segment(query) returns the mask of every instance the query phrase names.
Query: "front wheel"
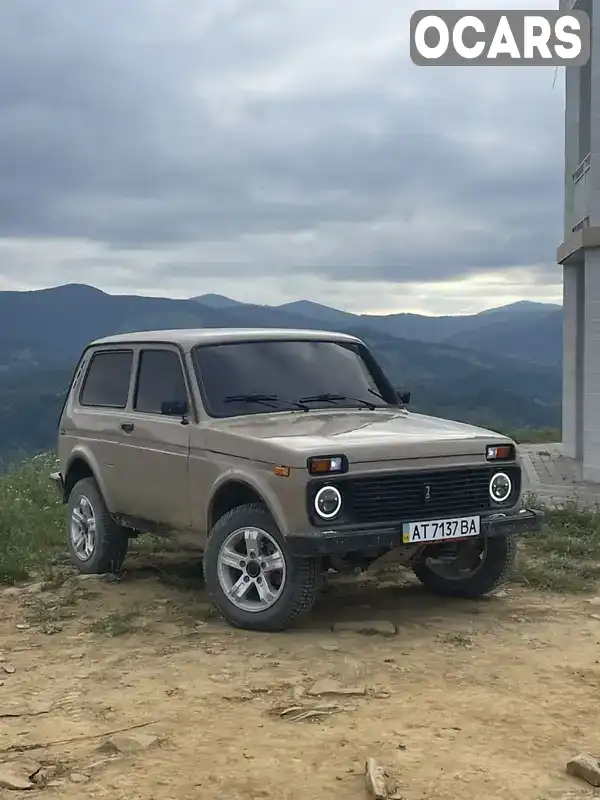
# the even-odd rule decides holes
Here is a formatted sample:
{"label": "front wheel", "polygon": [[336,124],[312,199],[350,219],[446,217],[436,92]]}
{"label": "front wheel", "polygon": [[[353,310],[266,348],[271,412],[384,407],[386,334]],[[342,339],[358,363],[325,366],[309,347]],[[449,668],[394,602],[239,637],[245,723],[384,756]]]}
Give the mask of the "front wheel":
{"label": "front wheel", "polygon": [[428,590],[440,596],[451,597],[477,598],[487,594],[507,579],[513,567],[516,556],[516,540],[512,535],[494,538],[480,538],[454,545],[452,551],[449,547],[432,548],[430,552],[424,559],[413,566],[414,574]]}
{"label": "front wheel", "polygon": [[231,510],[218,520],[210,534],[204,556],[204,574],[207,589],[214,603],[226,620],[235,627],[263,632],[284,630],[297,618],[311,609],[318,593],[321,563],[319,559],[294,557],[289,551],[284,538],[267,510],[259,504],[249,504]]}

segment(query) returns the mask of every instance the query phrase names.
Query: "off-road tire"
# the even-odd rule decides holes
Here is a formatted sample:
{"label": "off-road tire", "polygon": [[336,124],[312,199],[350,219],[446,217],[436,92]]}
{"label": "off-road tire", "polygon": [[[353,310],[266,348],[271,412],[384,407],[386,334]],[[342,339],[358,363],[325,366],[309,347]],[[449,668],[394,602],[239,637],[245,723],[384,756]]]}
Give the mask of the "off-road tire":
{"label": "off-road tire", "polygon": [[[128,529],[118,524],[112,517],[109,512],[101,492],[94,478],[86,477],[77,482],[69,495],[67,507],[67,539],[69,555],[73,563],[82,574],[117,574],[122,568],[129,546]],[[94,552],[90,559],[86,561],[81,560],[77,555],[72,545],[70,537],[70,527],[73,508],[82,495],[86,497],[93,509],[96,525],[96,539]]]}
{"label": "off-road tire", "polygon": [[[276,632],[285,630],[297,619],[312,609],[321,585],[321,558],[300,558],[291,554],[285,540],[268,510],[260,504],[247,504],[230,510],[216,522],[209,536],[203,559],[204,577],[207,591],[212,601],[223,617],[232,627],[263,632]],[[281,595],[274,605],[260,612],[245,611],[232,604],[227,597],[219,581],[217,567],[219,553],[222,545],[231,533],[243,527],[255,527],[265,530],[277,541],[286,563],[286,583]]]}
{"label": "off-road tire", "polygon": [[425,587],[434,594],[445,597],[458,597],[475,599],[488,594],[508,579],[515,563],[517,546],[515,536],[507,536],[488,538],[487,543],[487,550],[483,563],[476,573],[462,580],[453,580],[437,575],[425,561],[413,565],[413,572]]}

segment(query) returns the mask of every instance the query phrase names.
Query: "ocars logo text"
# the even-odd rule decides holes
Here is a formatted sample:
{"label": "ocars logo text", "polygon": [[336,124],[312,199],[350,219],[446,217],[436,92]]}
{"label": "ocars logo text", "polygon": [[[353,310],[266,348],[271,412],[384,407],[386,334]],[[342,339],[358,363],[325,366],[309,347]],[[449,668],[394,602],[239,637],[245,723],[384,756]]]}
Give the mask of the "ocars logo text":
{"label": "ocars logo text", "polygon": [[581,66],[590,59],[590,18],[584,11],[548,11],[533,13],[519,10],[503,11],[488,10],[476,11],[443,11],[424,10],[413,13],[410,23],[410,52],[412,61],[419,66],[507,66],[528,65]]}

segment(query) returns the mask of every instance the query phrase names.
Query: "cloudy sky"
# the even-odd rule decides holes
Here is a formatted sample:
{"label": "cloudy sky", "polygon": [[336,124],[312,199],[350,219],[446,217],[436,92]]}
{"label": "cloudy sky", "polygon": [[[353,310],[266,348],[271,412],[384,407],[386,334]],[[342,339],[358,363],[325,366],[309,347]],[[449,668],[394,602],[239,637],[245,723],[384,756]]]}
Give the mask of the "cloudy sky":
{"label": "cloudy sky", "polygon": [[[560,302],[562,277],[554,255],[562,236],[563,80],[550,68],[439,68],[414,66],[409,59],[409,17],[417,7],[515,7],[510,0],[420,3],[406,0],[122,0],[5,0],[0,10],[0,289],[27,289],[84,281],[110,292],[186,297],[211,291],[262,304],[305,298],[354,311],[419,311],[427,313],[464,313],[525,298]],[[526,0],[520,7],[549,8],[547,0]]]}

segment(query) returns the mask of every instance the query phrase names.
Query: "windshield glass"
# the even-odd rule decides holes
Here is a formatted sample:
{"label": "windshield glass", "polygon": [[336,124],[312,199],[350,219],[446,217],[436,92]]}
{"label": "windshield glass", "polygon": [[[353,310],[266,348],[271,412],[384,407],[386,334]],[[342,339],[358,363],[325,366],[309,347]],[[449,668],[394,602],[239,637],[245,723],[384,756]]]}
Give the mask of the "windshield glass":
{"label": "windshield glass", "polygon": [[203,386],[208,412],[220,418],[242,414],[299,410],[297,403],[304,403],[307,409],[328,408],[384,407],[389,404],[379,396],[381,390],[376,383],[358,349],[355,344],[327,341],[272,341],[240,342],[195,347],[194,352],[195,368]]}

